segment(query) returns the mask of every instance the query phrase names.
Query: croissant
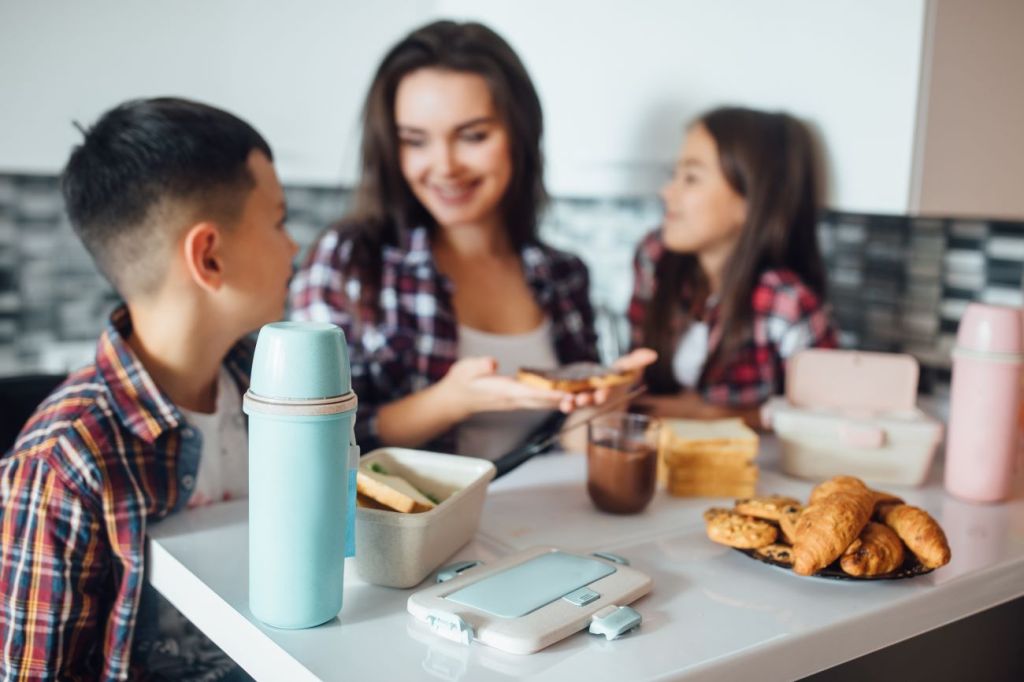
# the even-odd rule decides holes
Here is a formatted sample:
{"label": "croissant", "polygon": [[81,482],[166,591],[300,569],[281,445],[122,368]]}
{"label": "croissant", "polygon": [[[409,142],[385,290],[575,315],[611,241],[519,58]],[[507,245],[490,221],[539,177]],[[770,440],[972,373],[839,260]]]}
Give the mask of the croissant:
{"label": "croissant", "polygon": [[845,475],[841,475],[828,480],[815,487],[811,492],[810,505],[823,499],[834,492],[857,492],[864,489],[868,489],[874,497],[874,502],[876,510],[881,504],[904,504],[903,499],[891,493],[867,488],[861,479]]}
{"label": "croissant", "polygon": [[814,504],[820,502],[830,495],[836,492],[841,492],[858,493],[868,490],[867,486],[858,478],[850,476],[840,475],[827,480],[816,486],[812,491],[810,497],[809,504]]}
{"label": "croissant", "polygon": [[811,575],[832,563],[856,540],[872,514],[874,506],[874,497],[866,487],[859,491],[854,485],[851,492],[835,492],[806,508],[801,514],[797,523],[794,547],[794,572],[803,575]]}
{"label": "croissant", "polygon": [[903,546],[897,534],[885,525],[869,522],[861,533],[859,537],[844,553],[840,561],[841,569],[852,576],[874,576],[892,572],[901,566],[904,560]]}
{"label": "croissant", "polygon": [[904,504],[904,500],[901,498],[889,492],[876,490],[871,490],[874,496],[876,508],[877,509],[884,504]]}
{"label": "croissant", "polygon": [[882,521],[893,530],[925,567],[933,569],[947,564],[951,557],[951,552],[943,530],[933,518],[924,510],[905,504],[881,505],[878,512]]}

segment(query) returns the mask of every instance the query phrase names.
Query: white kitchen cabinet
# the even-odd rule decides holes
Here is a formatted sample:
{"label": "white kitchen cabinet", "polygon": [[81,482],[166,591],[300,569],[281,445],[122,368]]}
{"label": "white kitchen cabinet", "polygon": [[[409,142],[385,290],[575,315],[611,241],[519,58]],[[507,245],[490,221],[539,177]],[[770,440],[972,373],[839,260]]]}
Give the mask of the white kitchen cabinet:
{"label": "white kitchen cabinet", "polygon": [[928,3],[927,23],[913,185],[909,212],[926,215],[992,218],[1024,220],[1024,3],[1019,0],[939,0]]}

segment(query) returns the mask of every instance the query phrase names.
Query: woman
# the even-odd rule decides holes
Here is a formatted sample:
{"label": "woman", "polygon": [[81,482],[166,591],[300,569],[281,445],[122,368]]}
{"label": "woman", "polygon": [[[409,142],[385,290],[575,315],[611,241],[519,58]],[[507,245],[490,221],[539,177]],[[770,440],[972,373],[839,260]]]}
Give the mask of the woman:
{"label": "woman", "polygon": [[652,394],[639,402],[653,412],[665,416],[705,418],[740,416],[755,427],[761,424],[760,407],[771,395],[782,392],[786,359],[808,347],[836,347],[836,335],[824,303],[825,273],[815,236],[819,212],[818,177],[812,140],[806,128],[790,115],[737,108],[719,108],[699,117],[689,128],[672,178],[661,190],[666,212],[662,228],[645,237],[636,254],[634,294],[629,313],[634,344],[656,349],[660,359],[645,371]]}
{"label": "woman", "polygon": [[365,451],[380,444],[418,446],[494,458],[520,444],[555,408],[567,412],[606,396],[586,394],[577,396],[526,386],[511,378],[519,366],[547,367],[597,359],[587,270],[579,259],[546,246],[538,238],[538,212],[544,200],[541,151],[542,117],[539,99],[522,63],[504,40],[481,24],[440,21],[415,30],[387,53],[374,78],[364,108],[361,176],[351,215],[319,237],[293,285],[294,317],[334,322],[343,328],[350,347],[353,387],[360,401],[356,436]]}

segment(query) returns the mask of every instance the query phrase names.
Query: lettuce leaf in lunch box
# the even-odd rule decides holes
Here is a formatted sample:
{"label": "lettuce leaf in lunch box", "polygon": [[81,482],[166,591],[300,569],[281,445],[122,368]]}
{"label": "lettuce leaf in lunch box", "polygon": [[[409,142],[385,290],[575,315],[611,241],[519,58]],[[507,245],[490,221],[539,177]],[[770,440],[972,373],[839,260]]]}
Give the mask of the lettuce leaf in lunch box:
{"label": "lettuce leaf in lunch box", "polygon": [[[384,475],[390,475],[388,471],[383,466],[377,462],[372,462],[367,466],[373,472]],[[436,505],[440,504],[441,502],[436,496],[417,487],[413,486],[415,489]]]}

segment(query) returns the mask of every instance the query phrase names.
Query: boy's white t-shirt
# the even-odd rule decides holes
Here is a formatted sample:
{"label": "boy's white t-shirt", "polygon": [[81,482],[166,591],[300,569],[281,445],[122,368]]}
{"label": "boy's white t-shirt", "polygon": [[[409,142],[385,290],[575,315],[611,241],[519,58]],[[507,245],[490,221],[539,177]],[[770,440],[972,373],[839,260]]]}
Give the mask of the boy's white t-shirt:
{"label": "boy's white t-shirt", "polygon": [[[248,493],[248,457],[247,434],[238,385],[222,365],[218,374],[215,412],[211,414],[200,413],[180,408],[189,426],[199,431],[202,438],[202,449],[192,494],[187,504],[191,508],[246,497]],[[237,679],[237,665],[163,597],[147,583],[143,599],[155,600],[157,631],[155,639],[141,643],[142,649],[133,648],[133,655],[141,655],[145,669],[163,679],[195,679],[216,680]]]}
{"label": "boy's white t-shirt", "polygon": [[189,424],[201,433],[203,446],[193,491],[188,503],[189,508],[248,496],[248,459],[247,434],[238,387],[226,369],[222,365],[218,377],[215,413],[207,414],[181,409]]}

